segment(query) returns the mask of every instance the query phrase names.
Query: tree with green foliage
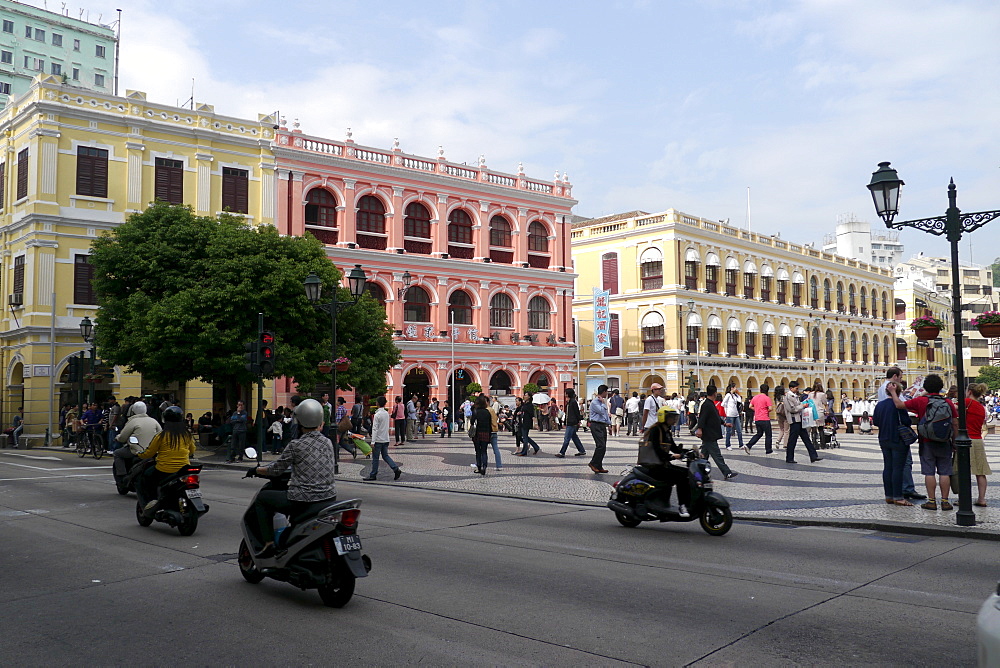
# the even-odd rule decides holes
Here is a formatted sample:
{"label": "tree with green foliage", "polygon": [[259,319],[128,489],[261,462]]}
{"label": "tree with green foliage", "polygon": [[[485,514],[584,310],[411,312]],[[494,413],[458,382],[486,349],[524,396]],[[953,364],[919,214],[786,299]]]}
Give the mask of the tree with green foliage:
{"label": "tree with green foliage", "polygon": [[480,383],[474,382],[469,382],[465,387],[465,393],[470,397],[478,396],[477,395],[482,392],[482,387]]}
{"label": "tree with green foliage", "polygon": [[522,393],[531,393],[533,394],[539,392],[540,387],[536,384],[530,382],[523,385]]}
{"label": "tree with green foliage", "polygon": [[1000,390],[1000,367],[992,366],[983,366],[979,368],[979,375],[975,378],[975,382],[986,384],[990,391],[996,392],[996,391]]}
{"label": "tree with green foliage", "polygon": [[[102,358],[163,384],[199,379],[216,384],[249,384],[255,377],[244,369],[244,344],[257,338],[257,313],[264,313],[265,330],[274,332],[276,340],[275,376],[292,376],[303,390],[310,390],[321,378],[316,363],[330,356],[331,330],[329,316],[313,306],[304,295],[303,280],[314,271],[324,283],[324,302],[329,300],[342,274],[329,260],[322,244],[312,236],[282,237],[273,226],[252,227],[242,218],[225,214],[217,218],[197,216],[187,207],[157,202],[93,242],[91,260],[98,303],[96,344]],[[338,319],[338,354],[353,359],[350,371],[338,374],[338,385],[353,386],[366,393],[385,390],[385,372],[399,360],[399,352],[391,338],[392,331],[380,306],[367,295]],[[350,298],[342,287],[340,299]]]}

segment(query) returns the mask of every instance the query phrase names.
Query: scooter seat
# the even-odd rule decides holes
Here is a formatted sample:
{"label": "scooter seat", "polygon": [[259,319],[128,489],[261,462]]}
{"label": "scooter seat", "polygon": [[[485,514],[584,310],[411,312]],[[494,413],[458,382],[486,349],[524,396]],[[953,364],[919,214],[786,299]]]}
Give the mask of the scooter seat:
{"label": "scooter seat", "polygon": [[341,505],[332,500],[325,500],[310,503],[306,506],[303,506],[289,517],[289,525],[296,525],[313,518],[326,509],[331,507],[335,507]]}

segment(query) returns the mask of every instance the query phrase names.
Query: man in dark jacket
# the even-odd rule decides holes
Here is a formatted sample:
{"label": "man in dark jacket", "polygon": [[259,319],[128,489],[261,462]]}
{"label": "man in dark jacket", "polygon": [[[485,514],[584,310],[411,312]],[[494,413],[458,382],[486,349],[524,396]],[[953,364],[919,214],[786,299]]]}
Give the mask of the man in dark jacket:
{"label": "man in dark jacket", "polygon": [[577,434],[581,421],[581,414],[575,391],[571,388],[565,389],[565,423],[564,440],[560,452],[555,455],[556,457],[563,458],[572,439],[577,449],[576,456],[584,456],[586,452]]}
{"label": "man in dark jacket", "polygon": [[723,474],[728,481],[738,475],[727,466],[719,448],[718,441],[722,436],[722,423],[721,418],[717,410],[713,410],[712,407],[716,399],[717,389],[714,385],[708,385],[706,389],[706,405],[707,409],[699,410],[695,434],[701,441],[701,451],[703,457],[711,456],[717,467]]}

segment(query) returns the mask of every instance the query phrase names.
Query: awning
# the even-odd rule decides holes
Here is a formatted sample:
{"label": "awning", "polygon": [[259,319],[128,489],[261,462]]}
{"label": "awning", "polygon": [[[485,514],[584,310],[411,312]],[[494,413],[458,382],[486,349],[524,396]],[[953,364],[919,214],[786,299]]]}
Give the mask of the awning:
{"label": "awning", "polygon": [[700,262],[700,257],[697,251],[693,248],[687,248],[685,255],[685,262]]}
{"label": "awning", "polygon": [[791,328],[787,324],[783,323],[779,325],[779,336],[786,337],[791,336]]}
{"label": "awning", "polygon": [[784,268],[779,268],[777,272],[777,281],[789,281],[789,275],[788,271]]}
{"label": "awning", "polygon": [[806,338],[806,331],[801,325],[797,325],[795,329],[795,335],[794,333],[795,338]]}
{"label": "awning", "polygon": [[762,332],[766,335],[773,335],[776,333],[773,324],[767,321],[763,325]]}
{"label": "awning", "polygon": [[735,332],[741,331],[741,325],[739,321],[735,318],[730,318],[727,324],[727,331],[737,331]]}
{"label": "awning", "polygon": [[710,329],[721,329],[722,327],[721,318],[715,314],[709,316],[708,321],[707,327]]}
{"label": "awning", "polygon": [[650,311],[644,315],[640,323],[642,328],[662,326],[664,325],[664,317],[657,311]]}
{"label": "awning", "polygon": [[713,252],[709,252],[706,257],[705,265],[710,266],[720,266],[721,263],[718,255]]}
{"label": "awning", "polygon": [[896,340],[896,344],[899,345],[907,345],[907,342],[902,338],[897,337]]}
{"label": "awning", "polygon": [[749,333],[758,333],[758,326],[755,320],[747,320],[745,327],[745,331]]}
{"label": "awning", "polygon": [[792,282],[796,284],[804,284],[805,282],[804,276],[799,272],[795,272],[792,278]]}
{"label": "awning", "polygon": [[744,265],[743,269],[744,273],[749,273],[753,274],[757,273],[757,268],[754,262],[747,260]]}
{"label": "awning", "polygon": [[728,270],[739,270],[739,265],[736,259],[732,257],[727,257],[725,268]]}
{"label": "awning", "polygon": [[771,267],[765,264],[761,269],[761,277],[773,277],[774,273]]}
{"label": "awning", "polygon": [[702,326],[702,320],[701,316],[697,313],[689,313],[686,322],[687,326],[693,326],[698,327]]}

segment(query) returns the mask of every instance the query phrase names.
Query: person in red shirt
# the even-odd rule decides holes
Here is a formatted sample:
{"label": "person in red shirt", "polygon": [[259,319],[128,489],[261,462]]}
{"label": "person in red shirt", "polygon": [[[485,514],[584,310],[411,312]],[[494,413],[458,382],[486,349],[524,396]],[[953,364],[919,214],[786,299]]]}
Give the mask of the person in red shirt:
{"label": "person in red shirt", "polygon": [[979,507],[986,507],[987,475],[992,473],[986,458],[984,443],[982,437],[982,429],[986,419],[986,409],[980,401],[989,388],[983,383],[969,383],[966,399],[966,425],[968,434],[972,443],[970,453],[970,465],[971,473],[976,476],[978,491],[978,498],[973,504]]}
{"label": "person in red shirt", "polygon": [[744,446],[744,450],[749,454],[751,447],[764,435],[765,437],[765,454],[772,454],[772,433],[770,417],[770,411],[774,403],[768,395],[769,387],[767,384],[762,384],[759,388],[760,392],[750,400],[749,404],[753,409],[756,432],[753,438]]}
{"label": "person in red shirt", "polygon": [[[941,502],[940,506],[942,510],[953,510],[953,505],[949,502],[950,486],[950,477],[953,472],[953,444],[934,441],[929,441],[921,437],[919,441],[919,456],[921,464],[921,471],[925,478],[928,500],[920,507],[929,510],[938,510],[935,491],[940,486]],[[957,410],[954,404],[943,397],[940,393],[944,386],[943,381],[938,374],[929,374],[924,381],[923,387],[925,394],[904,402],[899,397],[894,386],[886,387],[896,407],[914,413],[917,417],[917,424],[922,419],[927,409],[931,396],[936,396],[948,403],[952,413],[952,440],[957,430]]]}

